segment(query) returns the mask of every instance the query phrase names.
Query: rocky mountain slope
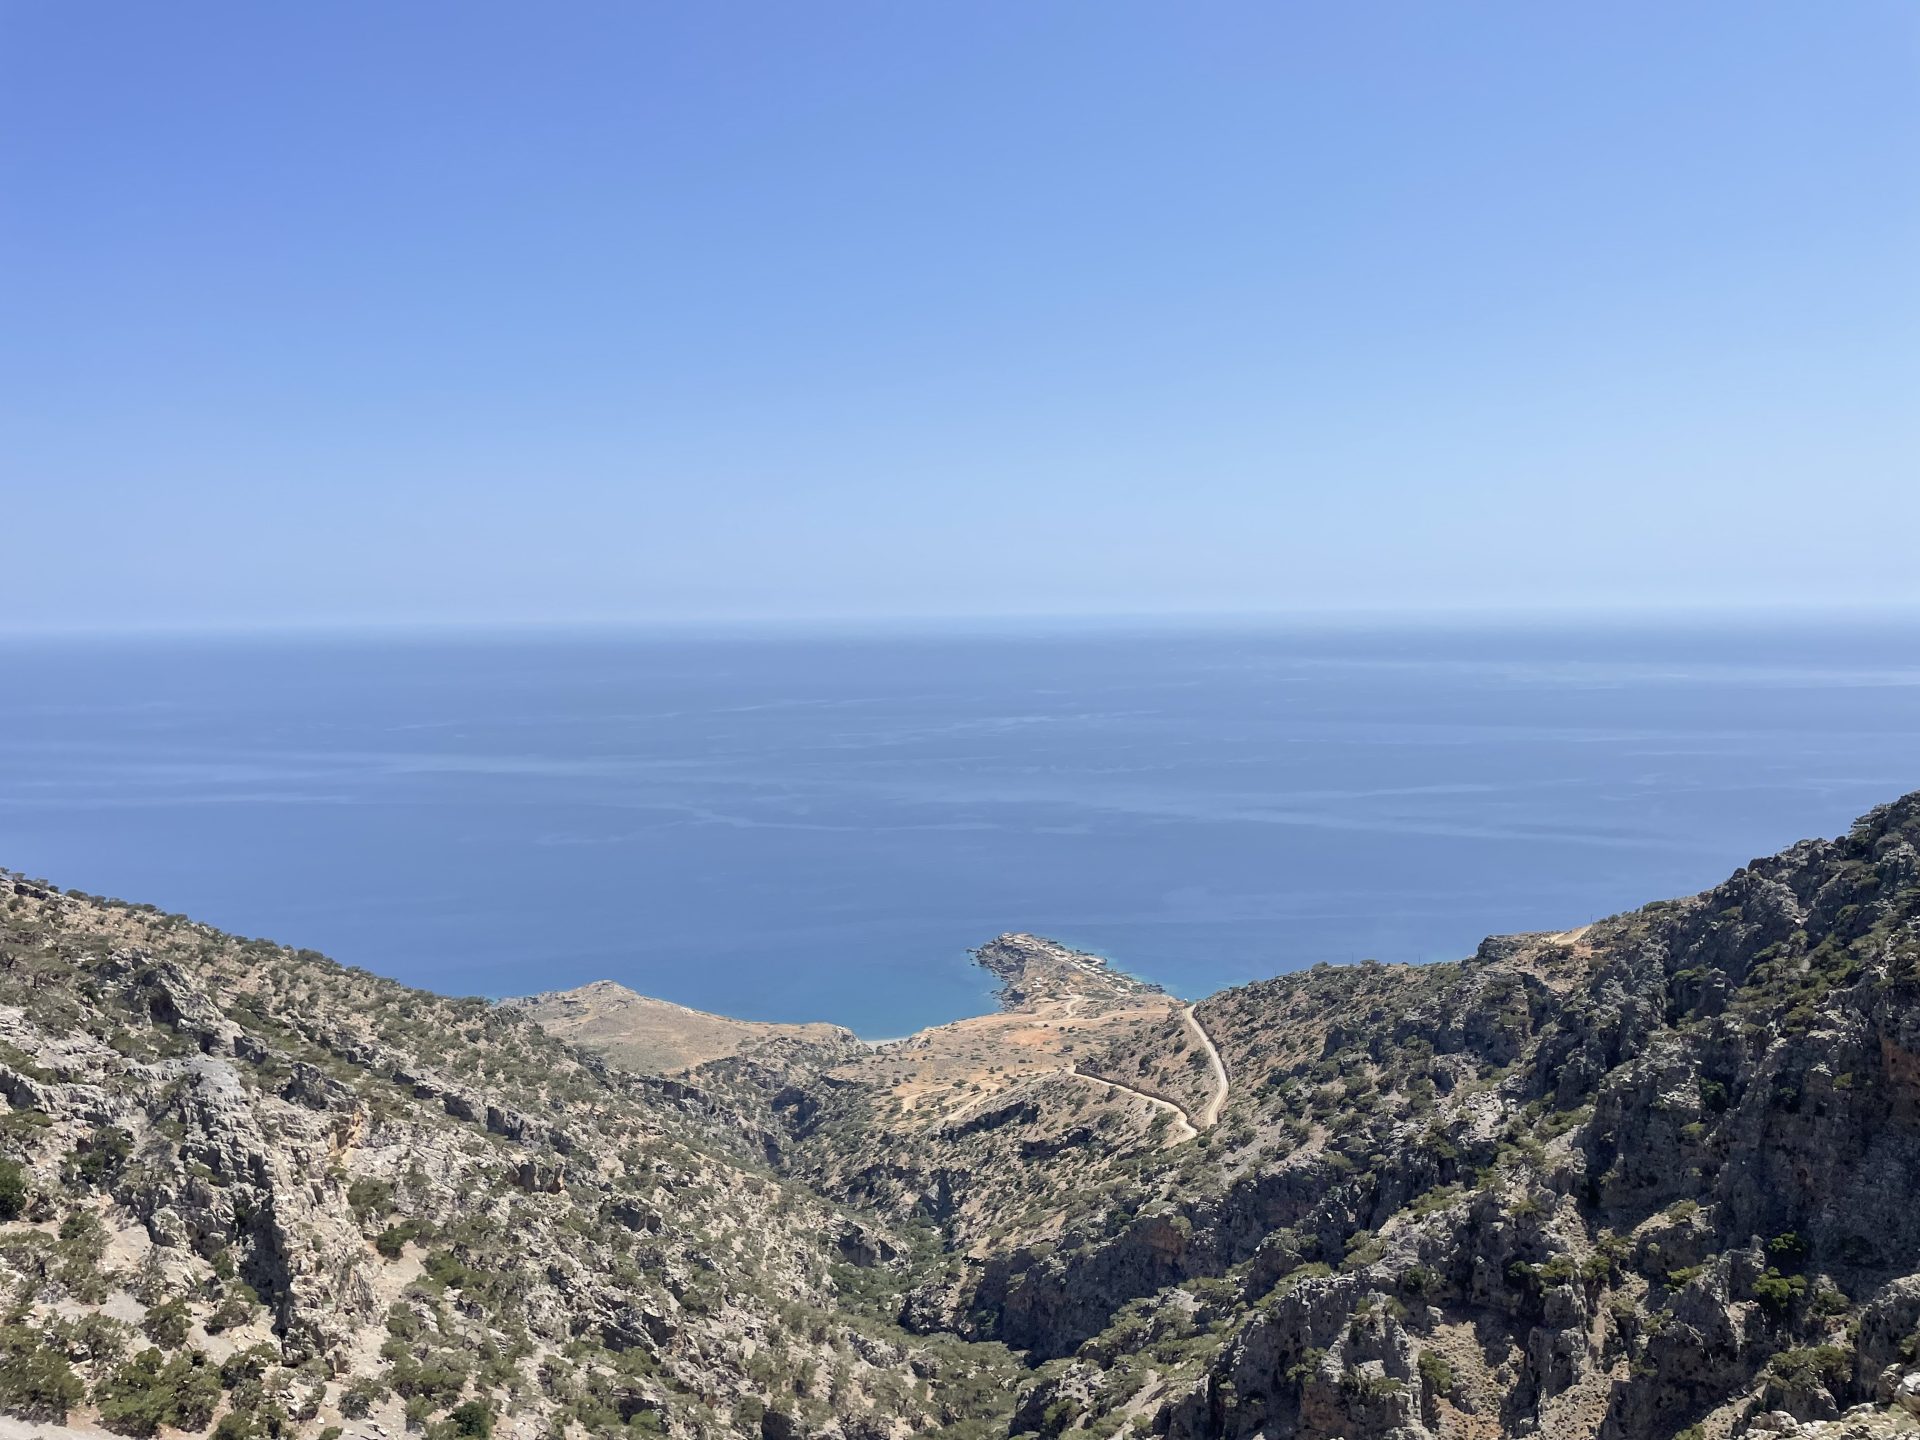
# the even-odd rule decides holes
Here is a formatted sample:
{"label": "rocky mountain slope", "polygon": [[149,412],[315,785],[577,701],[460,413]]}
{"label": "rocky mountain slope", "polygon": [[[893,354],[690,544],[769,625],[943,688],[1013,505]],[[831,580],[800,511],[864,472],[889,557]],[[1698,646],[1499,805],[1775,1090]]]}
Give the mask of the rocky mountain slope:
{"label": "rocky mountain slope", "polygon": [[[912,1323],[1002,1340],[1043,1363],[1014,1420],[1015,1431],[1325,1437],[1723,1435],[1776,1412],[1811,1421],[1887,1400],[1916,1363],[1920,1308],[1920,796],[1868,816],[1841,842],[1800,844],[1694,899],[1655,905],[1572,934],[1490,940],[1471,961],[1426,967],[1325,967],[1213,996],[1195,1011],[1234,1081],[1218,1126],[1189,1145],[1101,1157],[1034,1150],[1058,1101],[1037,1086],[1004,1097],[1007,1121],[991,1138],[940,1132],[917,1152],[918,1191],[833,1149],[815,1182],[831,1194],[965,1215],[970,1192],[1045,1197],[1038,1212],[909,1303]],[[1099,1063],[1121,1071],[1151,1061],[1132,1052],[1173,1039],[1149,1030],[1115,1041]]]}
{"label": "rocky mountain slope", "polygon": [[7,876],[0,914],[0,1283],[10,1307],[0,1331],[0,1408],[47,1426],[69,1422],[135,1435],[216,1428],[223,1440],[348,1430],[357,1435],[735,1434],[975,1434],[1005,1412],[1013,1362],[1001,1346],[906,1334],[890,1319],[914,1234],[885,1233],[774,1171],[775,1135],[688,1085],[630,1076],[550,1037],[521,1012],[418,992],[301,952]]}
{"label": "rocky mountain slope", "polygon": [[1006,1008],[876,1049],[836,1036],[762,1038],[669,1077],[636,1073],[540,1029],[527,1010],[424,995],[316,957],[9,877],[0,920],[0,1278],[12,1306],[0,1335],[0,1408],[39,1423],[254,1434],[483,1434],[1256,1436],[1372,1440],[1533,1435],[1602,1440],[1920,1434],[1920,795],[1869,814],[1846,836],[1754,862],[1716,889],[1562,934],[1503,937],[1454,965],[1319,967],[1184,1004],[1049,942],[1011,935],[982,948]]}

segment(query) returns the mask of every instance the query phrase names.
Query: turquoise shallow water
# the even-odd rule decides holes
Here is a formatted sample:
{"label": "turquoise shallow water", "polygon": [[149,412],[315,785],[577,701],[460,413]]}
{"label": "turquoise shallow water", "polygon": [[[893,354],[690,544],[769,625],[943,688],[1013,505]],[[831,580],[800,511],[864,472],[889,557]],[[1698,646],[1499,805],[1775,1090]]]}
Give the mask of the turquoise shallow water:
{"label": "turquoise shallow water", "polygon": [[1556,928],[1715,881],[1737,865],[1920,785],[1920,629],[1883,625],[1830,628],[1456,633],[1189,629],[858,635],[775,633],[6,642],[0,709],[0,862],[81,889],[152,901],[246,934],[268,935],[439,990],[500,995],[613,978],[658,996],[756,1018],[830,1019],[886,1036],[977,1009],[989,995],[964,948],[1008,928],[1080,943],[1188,995],[1321,960],[1452,958],[1495,929]]}

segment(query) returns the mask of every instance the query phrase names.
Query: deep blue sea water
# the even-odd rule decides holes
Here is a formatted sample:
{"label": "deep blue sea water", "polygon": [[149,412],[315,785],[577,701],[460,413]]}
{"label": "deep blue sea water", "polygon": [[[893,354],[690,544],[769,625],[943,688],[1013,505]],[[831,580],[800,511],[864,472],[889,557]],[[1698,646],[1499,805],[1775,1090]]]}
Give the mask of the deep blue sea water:
{"label": "deep blue sea water", "polygon": [[882,1037],[979,1009],[989,992],[964,949],[1008,928],[1052,934],[1191,995],[1320,960],[1455,958],[1489,932],[1558,927],[1715,882],[1747,859],[1807,835],[1839,833],[1856,813],[1920,785],[1920,628],[1830,627],[1493,632],[1189,629],[858,635],[779,633],[8,641],[0,650],[0,862],[73,888],[143,900],[444,991],[506,995],[612,977],[650,994],[754,1018],[836,1020]]}

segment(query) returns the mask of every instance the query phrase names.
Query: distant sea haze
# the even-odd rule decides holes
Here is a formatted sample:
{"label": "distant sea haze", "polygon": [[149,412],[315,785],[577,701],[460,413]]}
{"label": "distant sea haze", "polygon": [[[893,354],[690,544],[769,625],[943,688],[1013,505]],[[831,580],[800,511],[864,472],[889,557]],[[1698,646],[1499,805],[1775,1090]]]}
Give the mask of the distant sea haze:
{"label": "distant sea haze", "polygon": [[501,996],[612,978],[648,994],[748,1018],[839,1021],[871,1036],[894,1036],[988,1006],[991,988],[964,951],[1004,930],[1036,931],[1091,950],[1187,996],[1324,960],[1458,958],[1489,932],[1558,928],[1714,882],[1742,863],[1920,786],[1920,627],[1847,627],[1442,632],[1215,628],[866,635],[573,633],[539,637],[10,640],[0,710],[0,864],[286,942],[440,991]]}

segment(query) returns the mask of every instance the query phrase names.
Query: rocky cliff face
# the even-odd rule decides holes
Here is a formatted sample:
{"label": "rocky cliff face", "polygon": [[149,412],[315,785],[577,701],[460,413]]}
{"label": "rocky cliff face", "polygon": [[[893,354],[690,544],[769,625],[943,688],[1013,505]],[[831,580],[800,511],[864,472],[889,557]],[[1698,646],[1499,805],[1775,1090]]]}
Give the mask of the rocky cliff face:
{"label": "rocky cliff face", "polygon": [[1065,1227],[1058,1246],[995,1257],[951,1310],[953,1323],[1048,1358],[1014,1425],[1048,1432],[1135,1422],[1167,1436],[1669,1435],[1818,1420],[1888,1401],[1920,1356],[1920,1118],[1914,1058],[1920,991],[1920,799],[1910,798],[1864,819],[1849,837],[1756,862],[1715,890],[1569,934],[1496,940],[1457,966],[1322,969],[1218,995],[1198,1007],[1236,1079],[1221,1127],[1193,1147],[1207,1162],[1169,1156]]}
{"label": "rocky cliff face", "polygon": [[1004,937],[981,953],[1010,989],[1010,1010],[874,1050],[837,1037],[771,1037],[667,1078],[634,1075],[541,1030],[526,1013],[416,993],[324,960],[8,876],[0,896],[0,1274],[15,1304],[0,1334],[0,1409],[134,1433],[222,1426],[227,1440],[342,1426],[355,1435],[524,1433],[830,1436],[1140,1435],[1375,1440],[1522,1435],[1630,1440],[1799,1432],[1831,1440],[1920,1430],[1920,795],[1868,815],[1846,836],[1754,862],[1719,888],[1563,934],[1504,937],[1452,965],[1319,967],[1183,1005],[1034,937]]}

